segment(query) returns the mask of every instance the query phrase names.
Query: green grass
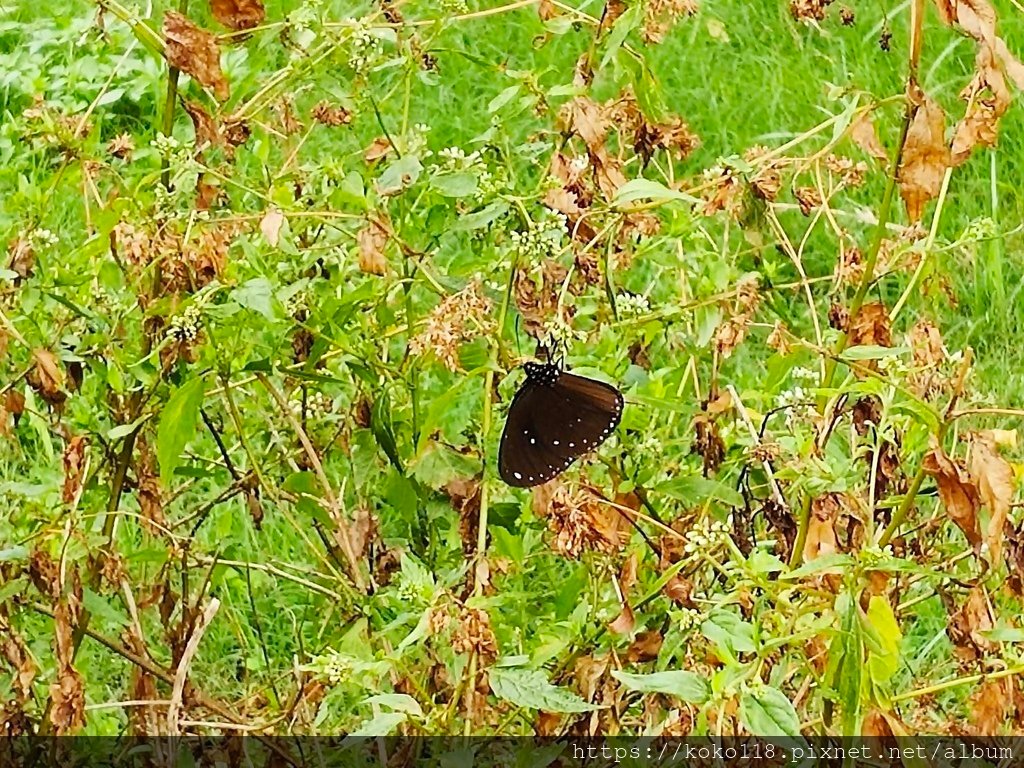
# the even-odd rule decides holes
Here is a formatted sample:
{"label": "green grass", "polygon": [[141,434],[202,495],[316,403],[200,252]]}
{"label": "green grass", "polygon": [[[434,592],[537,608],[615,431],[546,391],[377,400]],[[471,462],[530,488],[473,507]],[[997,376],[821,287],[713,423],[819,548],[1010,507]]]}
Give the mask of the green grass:
{"label": "green grass", "polygon": [[[465,599],[466,569],[457,515],[442,493],[428,494],[387,464],[372,430],[351,428],[325,448],[327,470],[349,514],[371,508],[381,519],[383,546],[415,547],[419,524],[433,532],[427,551],[436,584],[408,571],[370,598],[355,598],[340,576],[342,560],[326,552],[312,521],[331,522],[309,497],[320,492],[275,402],[237,369],[264,359],[289,362],[291,322],[223,311],[197,364],[161,378],[137,348],[140,325],[130,285],[101,278],[106,252],[87,249],[82,166],[23,143],[21,117],[37,92],[69,114],[80,114],[108,84],[122,93],[93,112],[94,150],[124,131],[134,135],[137,163],[117,168],[147,201],[157,183],[158,159],[151,150],[166,87],[163,68],[138,46],[125,56],[131,37],[109,14],[106,39],[94,34],[91,4],[75,0],[60,20],[26,3],[0,2],[0,227],[5,243],[30,224],[58,233],[60,245],[38,255],[37,275],[12,307],[0,306],[34,348],[59,342],[117,360],[115,316],[130,324],[124,371],[159,400],[200,368],[233,377],[245,429],[240,436],[222,399],[207,399],[235,463],[248,472],[255,456],[282,496],[261,500],[267,517],[257,531],[242,495],[210,509],[191,546],[205,564],[186,569],[192,599],[209,571],[210,589],[223,603],[192,670],[205,692],[259,718],[289,711],[298,675],[324,672],[317,655],[340,651],[353,667],[328,694],[326,714],[299,727],[345,731],[371,715],[365,696],[395,686],[429,708],[424,732],[455,731],[446,699],[429,691],[433,673],[460,680],[467,660],[446,657],[418,640],[384,673],[372,666],[417,625],[429,596],[446,589]],[[438,69],[412,78],[407,95],[397,69],[378,72],[360,90],[338,58],[301,77],[295,92],[301,118],[316,101],[335,98],[359,110],[352,129],[313,131],[286,171],[280,165],[296,144],[277,135],[268,109],[236,159],[235,174],[246,186],[226,188],[232,211],[262,215],[267,198],[293,209],[298,185],[323,208],[345,208],[327,193],[347,173],[372,177],[360,155],[374,138],[422,122],[430,149],[494,145],[527,206],[552,143],[550,120],[510,105],[495,122],[486,106],[509,86],[532,78],[542,91],[571,83],[573,65],[590,43],[586,28],[540,40],[544,28],[529,9],[439,27],[430,47]],[[839,94],[899,95],[906,75],[906,6],[890,8],[894,50],[886,54],[876,44],[882,21],[878,4],[861,10],[855,26],[813,28],[793,22],[783,2],[708,3],[696,18],[681,21],[667,41],[647,54],[668,110],[684,117],[703,142],[674,172],[685,178],[755,145],[778,146],[842,110]],[[474,457],[487,357],[481,345],[464,352],[475,377],[462,380],[424,363],[415,378],[403,363],[405,311],[424,317],[438,298],[418,276],[406,305],[397,283],[383,290],[353,268],[350,231],[327,221],[328,246],[303,247],[296,234],[312,232],[294,220],[285,247],[270,250],[255,231],[231,248],[228,284],[268,277],[278,287],[302,282],[322,259],[333,280],[309,287],[322,336],[338,355],[319,373],[335,380],[314,383],[335,400],[339,425],[362,394],[389,391],[403,460],[424,467],[413,425]],[[927,293],[913,297],[893,332],[897,342],[919,316],[935,320],[951,350],[972,346],[978,358],[972,386],[995,403],[1016,406],[1024,399],[1021,233],[1024,205],[1018,166],[1024,151],[1024,115],[1016,102],[1002,120],[998,150],[978,152],[954,174],[936,242],[944,247],[986,218],[1002,237],[942,251]],[[492,554],[511,565],[507,575],[491,564],[496,589],[472,599],[490,611],[500,651],[554,669],[580,645],[595,652],[625,644],[600,632],[618,609],[607,579],[616,563],[595,557],[582,566],[553,556],[542,541],[546,522],[532,512],[527,498],[495,485],[491,494]],[[640,479],[698,474],[688,421],[698,409],[682,370],[693,353],[705,388],[712,357],[694,341],[701,325],[721,319],[702,309],[679,324],[597,330],[571,354],[572,362],[637,382],[633,395],[661,404],[683,400],[681,417],[664,405],[627,412],[624,460]],[[42,414],[0,447],[0,502],[12,511],[0,519],[0,549],[60,539],[67,522],[71,560],[86,567],[88,553],[103,543],[99,530],[112,455],[97,444],[111,430],[107,385],[91,367],[85,396],[72,398],[67,417],[76,432],[96,434],[93,471],[77,511],[60,506],[61,442]],[[746,271],[774,268],[776,284],[799,279],[784,255],[747,247],[735,226],[720,238],[720,254],[692,234],[699,224],[678,212],[664,214],[671,237],[656,241],[619,283],[670,304],[680,283],[699,298],[727,289]],[[452,230],[463,211],[399,199],[393,205],[414,250],[431,251],[442,287],[456,291],[470,275],[480,274],[499,299],[508,270],[498,245]],[[935,598],[920,605],[904,626],[903,661],[893,683],[901,691],[957,675],[941,603]],[[114,538],[134,585],[182,590],[179,554],[139,525],[131,492]],[[199,427],[166,512],[185,535],[199,509],[232,483],[209,433]],[[921,85],[954,115],[963,108],[956,96],[973,70],[974,44],[945,30],[929,10]],[[246,98],[289,59],[273,31],[260,33],[224,58],[234,93]],[[723,385],[732,381],[753,407],[766,411],[783,384],[761,387],[778,362],[758,347],[722,362]],[[122,683],[131,665],[86,640],[76,665],[86,676],[88,704],[131,698]],[[18,626],[48,681],[54,673],[50,621],[21,607]],[[799,333],[812,327],[801,293],[767,295],[759,323],[782,317]],[[836,259],[834,237],[819,228],[810,238],[804,265],[810,277],[830,276]],[[153,594],[137,594],[157,664],[174,667]],[[105,584],[99,599],[111,612],[94,618],[94,631],[119,638],[129,616],[117,589]],[[876,214],[886,171],[875,164],[865,186],[841,198],[846,211]],[[1001,0],[1000,29],[1011,50],[1024,52],[1024,16]],[[626,361],[628,343],[646,331],[659,361],[649,375]],[[89,713],[87,732],[108,734],[124,727],[124,713],[114,707]],[[679,621],[674,609],[662,598],[637,623],[653,630]],[[896,274],[878,282],[869,295],[892,305],[910,277]],[[581,324],[600,324],[604,296],[597,289],[579,299]],[[899,133],[899,107],[875,115],[881,140],[891,149]],[[742,426],[728,428],[730,484],[744,459]],[[29,352],[13,342],[3,374],[13,380],[30,363]],[[594,92],[604,99],[618,92],[627,75],[600,72]],[[945,694],[936,718],[962,714],[967,691]],[[658,505],[686,517],[714,506],[662,498]],[[792,238],[799,239],[808,220],[791,212],[779,217]],[[191,122],[179,108],[174,135],[191,142]],[[278,21],[296,5],[271,1],[267,21]],[[324,3],[326,19],[344,19],[350,4]],[[865,250],[872,227],[854,222],[850,232]],[[950,525],[939,539],[948,550],[963,545]],[[433,417],[430,407],[454,386],[463,387]],[[428,15],[431,3],[409,3],[406,16]],[[533,352],[522,332],[507,351]],[[531,726],[508,709],[501,713],[525,733]],[[681,653],[655,661],[658,670],[680,664]],[[658,575],[648,553],[643,587]],[[724,592],[700,595],[704,608],[724,597]],[[302,581],[314,581],[338,597],[311,591]],[[560,591],[580,577],[579,595]],[[257,563],[252,570],[213,560]],[[792,450],[811,460],[807,441]],[[586,2],[583,9],[599,16],[600,3]],[[819,309],[835,298],[817,291]],[[780,420],[771,429],[788,439]],[[501,384],[506,402],[515,387]]]}

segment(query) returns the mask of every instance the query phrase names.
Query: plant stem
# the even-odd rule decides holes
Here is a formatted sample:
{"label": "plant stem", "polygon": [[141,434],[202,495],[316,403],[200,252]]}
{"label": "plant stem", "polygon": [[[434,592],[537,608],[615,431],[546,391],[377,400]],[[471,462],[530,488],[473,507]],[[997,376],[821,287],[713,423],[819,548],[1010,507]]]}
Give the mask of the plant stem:
{"label": "plant stem", "polygon": [[[180,72],[178,68],[168,63],[168,76],[161,132],[167,137],[172,136],[178,90],[178,83]],[[169,159],[165,156],[161,161],[161,183],[166,190],[170,191],[170,174]],[[183,16],[187,12],[188,0],[179,0],[178,9]]]}

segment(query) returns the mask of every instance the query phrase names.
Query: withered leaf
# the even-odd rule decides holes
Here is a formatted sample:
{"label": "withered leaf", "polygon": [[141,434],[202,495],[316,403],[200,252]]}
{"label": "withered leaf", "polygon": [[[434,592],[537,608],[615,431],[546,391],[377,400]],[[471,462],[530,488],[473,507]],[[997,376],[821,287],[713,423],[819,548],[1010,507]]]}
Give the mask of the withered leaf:
{"label": "withered leaf", "polygon": [[277,247],[279,241],[280,231],[286,218],[279,209],[271,208],[266,213],[260,222],[260,229],[267,242],[273,247]]}
{"label": "withered leaf", "polygon": [[945,136],[945,114],[940,105],[922,93],[920,97],[920,102],[908,131],[899,172],[900,188],[911,222],[920,221],[926,203],[938,196],[945,172],[951,163],[950,153]]}
{"label": "withered leaf", "polygon": [[1004,724],[1009,710],[1012,705],[1012,697],[1009,692],[1012,680],[988,680],[981,684],[970,698],[970,724],[973,732],[979,736],[991,737],[999,733],[1000,729]]}
{"label": "withered leaf", "polygon": [[995,62],[990,47],[981,46],[978,51],[975,76],[959,96],[967,102],[967,110],[955,129],[951,147],[951,161],[955,166],[963,163],[976,147],[991,147],[995,145],[998,137],[998,122],[1010,105],[1011,95],[1002,73]]}
{"label": "withered leaf", "polygon": [[851,345],[856,346],[868,345],[873,346],[892,347],[891,327],[888,312],[883,304],[879,302],[873,302],[862,305],[856,315],[849,320],[849,340]]}
{"label": "withered leaf", "polygon": [[50,718],[57,735],[64,735],[80,729],[85,724],[85,696],[83,678],[72,665],[67,665],[58,671],[58,679],[50,686],[51,707]]}
{"label": "withered leaf", "polygon": [[33,351],[35,366],[29,373],[25,380],[51,405],[59,405],[68,397],[64,391],[65,376],[55,355],[48,350],[40,348]]}
{"label": "withered leaf", "polygon": [[390,236],[389,229],[386,223],[378,217],[371,217],[357,234],[357,241],[359,249],[359,267],[365,273],[376,275],[385,275],[387,268],[387,261],[384,252]]}
{"label": "withered leaf", "polygon": [[864,112],[854,120],[850,127],[850,137],[859,147],[869,155],[883,162],[888,162],[888,156],[884,147],[878,137],[873,121],[869,112]]}
{"label": "withered leaf", "polygon": [[0,652],[15,671],[14,684],[18,691],[18,696],[22,699],[26,699],[31,693],[31,687],[38,670],[37,666],[22,639],[16,635],[11,627],[4,625],[4,620],[0,620],[0,627],[5,637],[0,646]]}
{"label": "withered leaf", "polygon": [[930,451],[925,455],[922,466],[927,473],[935,478],[943,505],[951,519],[959,526],[976,553],[980,551],[982,539],[977,516],[981,498],[977,487],[970,475],[960,462],[947,456],[941,446],[933,442]]}
{"label": "withered leaf", "polygon": [[934,0],[946,25],[957,23],[964,32],[983,46],[989,48],[995,57],[999,59],[1007,73],[1019,88],[1024,88],[1024,65],[1010,52],[1002,38],[997,35],[996,30],[997,15],[988,0]]}
{"label": "withered leaf", "polygon": [[994,444],[981,435],[976,435],[972,445],[970,472],[976,483],[981,499],[989,511],[990,517],[986,535],[991,561],[995,563],[1001,560],[1004,523],[1007,519],[1015,491],[1013,470],[1009,463],[999,454]]}
{"label": "withered leaf", "polygon": [[221,24],[234,30],[241,30],[250,29],[257,26],[265,20],[265,10],[263,0],[209,0],[213,17]]}
{"label": "withered leaf", "polygon": [[974,587],[970,592],[966,601],[959,609],[955,610],[951,600],[943,596],[949,615],[949,622],[947,626],[947,633],[954,645],[959,656],[969,660],[975,659],[996,649],[998,645],[985,637],[984,633],[994,628],[994,622],[983,587]]}
{"label": "withered leaf", "polygon": [[663,644],[662,634],[656,630],[650,630],[639,633],[629,647],[626,654],[626,660],[632,663],[656,660]]}
{"label": "withered leaf", "polygon": [[166,42],[166,55],[169,65],[174,67],[189,75],[205,87],[211,88],[219,101],[225,101],[230,95],[229,85],[220,67],[220,49],[215,36],[208,31],[199,27],[183,14],[172,10],[164,12],[163,31]]}
{"label": "withered leaf", "polygon": [[620,635],[630,634],[635,626],[635,619],[633,611],[627,600],[623,600],[621,604],[621,609],[618,615],[613,621],[609,623],[608,628],[612,633]]}
{"label": "withered leaf", "polygon": [[389,140],[385,137],[377,137],[364,151],[363,155],[365,163],[372,163],[384,157],[391,152],[392,146]]}
{"label": "withered leaf", "polygon": [[78,496],[82,485],[85,466],[85,460],[86,436],[75,436],[70,439],[63,453],[62,459],[64,474],[64,478],[62,490],[62,502],[71,504]]}
{"label": "withered leaf", "polygon": [[811,511],[803,553],[805,562],[809,562],[826,555],[832,554],[838,551],[838,543],[834,526],[841,508],[838,494],[829,493],[812,500]]}
{"label": "withered leaf", "polygon": [[203,149],[214,147],[223,143],[220,129],[215,119],[199,104],[184,98],[183,105],[193,123],[196,149],[201,153]]}

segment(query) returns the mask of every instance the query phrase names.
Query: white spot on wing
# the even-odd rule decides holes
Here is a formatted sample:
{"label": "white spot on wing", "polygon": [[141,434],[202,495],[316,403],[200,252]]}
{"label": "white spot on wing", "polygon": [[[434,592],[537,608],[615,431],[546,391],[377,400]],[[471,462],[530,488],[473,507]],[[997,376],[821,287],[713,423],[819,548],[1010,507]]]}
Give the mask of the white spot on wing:
{"label": "white spot on wing", "polygon": [[512,473],[517,480],[521,480],[523,478],[522,477],[521,473],[517,472]]}

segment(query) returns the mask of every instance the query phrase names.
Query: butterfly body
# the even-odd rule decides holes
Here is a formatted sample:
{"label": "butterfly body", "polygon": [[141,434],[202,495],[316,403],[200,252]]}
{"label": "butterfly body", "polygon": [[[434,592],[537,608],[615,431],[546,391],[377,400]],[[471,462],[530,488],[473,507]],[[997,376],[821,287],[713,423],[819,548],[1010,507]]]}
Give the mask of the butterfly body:
{"label": "butterfly body", "polygon": [[579,457],[595,449],[609,437],[621,419],[623,397],[616,388],[606,383],[568,373],[555,364],[525,363],[526,379],[511,404],[499,448],[499,473],[504,481],[513,487],[530,487],[546,482],[564,471]]}

